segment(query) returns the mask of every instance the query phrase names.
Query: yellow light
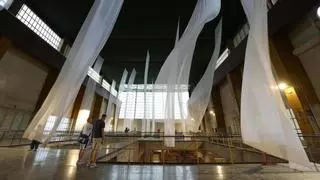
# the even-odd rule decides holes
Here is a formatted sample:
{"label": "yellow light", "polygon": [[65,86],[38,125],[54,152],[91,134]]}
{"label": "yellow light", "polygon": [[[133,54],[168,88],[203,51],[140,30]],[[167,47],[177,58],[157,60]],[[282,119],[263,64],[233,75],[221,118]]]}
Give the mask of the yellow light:
{"label": "yellow light", "polygon": [[211,109],[210,114],[213,116],[215,116],[214,110],[213,112]]}
{"label": "yellow light", "polygon": [[85,109],[81,109],[79,112],[78,117],[76,123],[75,130],[78,131],[82,129],[85,123],[86,123],[90,113],[90,111]]}
{"label": "yellow light", "polygon": [[289,87],[288,84],[287,84],[283,82],[282,82],[278,84],[278,86],[280,90],[284,90],[288,88]]}
{"label": "yellow light", "polygon": [[193,121],[195,121],[195,119],[193,118],[190,119]]}
{"label": "yellow light", "polygon": [[320,5],[317,10],[317,15],[320,19]]}

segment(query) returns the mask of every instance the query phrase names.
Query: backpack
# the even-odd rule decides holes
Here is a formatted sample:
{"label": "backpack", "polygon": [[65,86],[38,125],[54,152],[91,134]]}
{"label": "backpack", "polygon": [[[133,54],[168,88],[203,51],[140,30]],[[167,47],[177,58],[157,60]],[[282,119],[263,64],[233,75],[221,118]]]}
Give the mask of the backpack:
{"label": "backpack", "polygon": [[81,130],[80,135],[78,141],[80,144],[87,144],[89,140],[89,138],[91,134],[91,132],[89,135],[83,134],[83,128],[82,131]]}

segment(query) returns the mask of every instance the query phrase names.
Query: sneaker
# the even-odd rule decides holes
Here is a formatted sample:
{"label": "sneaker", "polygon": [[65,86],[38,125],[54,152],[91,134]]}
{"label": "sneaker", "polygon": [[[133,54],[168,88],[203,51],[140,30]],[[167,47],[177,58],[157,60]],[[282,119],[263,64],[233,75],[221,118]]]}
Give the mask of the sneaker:
{"label": "sneaker", "polygon": [[92,163],[92,165],[91,163],[89,167],[92,168],[96,168],[97,167],[96,163]]}
{"label": "sneaker", "polygon": [[82,165],[86,162],[80,161],[78,160],[76,164],[79,166],[80,165]]}

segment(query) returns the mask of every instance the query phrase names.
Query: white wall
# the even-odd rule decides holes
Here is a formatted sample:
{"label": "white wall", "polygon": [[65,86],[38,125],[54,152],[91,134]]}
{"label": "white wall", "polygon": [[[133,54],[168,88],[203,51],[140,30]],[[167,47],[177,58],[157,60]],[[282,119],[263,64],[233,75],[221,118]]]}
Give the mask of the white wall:
{"label": "white wall", "polygon": [[0,61],[0,106],[8,107],[12,107],[29,111],[33,111],[46,78],[47,72],[44,68],[37,65],[33,62],[31,58],[25,55],[14,49],[10,49],[10,50],[6,52]]}
{"label": "white wall", "polygon": [[0,61],[0,129],[7,129],[11,127],[13,129],[24,129],[29,121],[33,112],[47,75],[47,69],[41,65],[37,64],[37,61],[28,56],[21,52],[13,48],[11,48],[5,53]]}

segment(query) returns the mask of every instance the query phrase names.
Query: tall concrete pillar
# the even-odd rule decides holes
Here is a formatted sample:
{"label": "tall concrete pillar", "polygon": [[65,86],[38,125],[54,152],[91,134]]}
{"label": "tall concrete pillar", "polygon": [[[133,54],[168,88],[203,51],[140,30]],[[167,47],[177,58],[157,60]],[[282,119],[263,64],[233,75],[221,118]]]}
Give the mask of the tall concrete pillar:
{"label": "tall concrete pillar", "polygon": [[272,62],[279,82],[284,82],[288,84],[291,89],[285,91],[287,101],[291,109],[293,109],[295,117],[300,127],[301,132],[304,134],[311,134],[319,132],[319,124],[315,124],[315,119],[320,119],[320,117],[316,117],[312,112],[311,108],[313,105],[320,104],[319,100],[311,83],[303,67],[299,58],[292,53],[294,49],[289,39],[288,40],[287,32],[283,31],[276,34],[272,39],[270,46],[270,53]]}
{"label": "tall concrete pillar", "polygon": [[11,46],[12,45],[11,41],[3,36],[0,36],[0,62],[2,58],[7,51]]}
{"label": "tall concrete pillar", "polygon": [[240,124],[240,114],[239,103],[237,100],[234,90],[233,84],[229,74],[228,74],[226,78],[221,82],[219,90],[220,90],[220,94],[221,102],[223,110],[223,113],[228,134],[240,134],[240,129],[241,131]]}
{"label": "tall concrete pillar", "polygon": [[97,94],[95,94],[95,96],[91,112],[90,111],[90,115],[93,119],[97,119],[100,118],[100,112],[103,100],[103,97]]}
{"label": "tall concrete pillar", "polygon": [[78,116],[81,106],[82,102],[86,87],[82,85],[79,90],[73,105],[73,107],[71,115],[72,122],[71,127],[72,130],[74,130]]}
{"label": "tall concrete pillar", "polygon": [[58,71],[55,69],[49,69],[47,76],[41,91],[39,96],[34,110],[34,114],[40,109],[43,103],[47,97],[50,91],[58,76]]}
{"label": "tall concrete pillar", "polygon": [[219,85],[218,85],[214,87],[213,86],[212,97],[212,101],[215,114],[217,126],[217,132],[222,133],[226,133],[226,127],[225,120],[223,112],[223,108],[221,102],[221,98],[220,94]]}

